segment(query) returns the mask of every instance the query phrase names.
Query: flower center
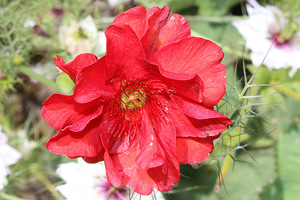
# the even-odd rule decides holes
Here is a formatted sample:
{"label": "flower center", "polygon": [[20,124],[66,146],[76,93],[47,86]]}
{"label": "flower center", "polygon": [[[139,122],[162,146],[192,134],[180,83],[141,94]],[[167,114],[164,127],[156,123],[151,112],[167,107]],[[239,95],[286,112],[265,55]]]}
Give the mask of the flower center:
{"label": "flower center", "polygon": [[283,37],[281,33],[275,33],[274,35],[273,33],[273,38],[275,38],[275,42],[274,40],[276,46],[281,46],[285,45],[289,43],[291,38],[287,39]]}
{"label": "flower center", "polygon": [[122,93],[120,101],[121,105],[122,108],[126,108],[132,110],[143,107],[146,101],[146,94],[143,90],[142,88],[133,89],[131,88],[127,88],[129,89],[125,89]]}

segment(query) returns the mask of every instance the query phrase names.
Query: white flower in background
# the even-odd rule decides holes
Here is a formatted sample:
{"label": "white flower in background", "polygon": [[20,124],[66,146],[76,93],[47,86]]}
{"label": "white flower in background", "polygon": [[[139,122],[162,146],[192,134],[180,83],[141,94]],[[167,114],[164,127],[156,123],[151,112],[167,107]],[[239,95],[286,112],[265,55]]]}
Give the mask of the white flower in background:
{"label": "white flower in background", "polygon": [[2,190],[7,183],[7,175],[11,173],[9,166],[14,164],[21,158],[21,154],[13,148],[7,144],[7,138],[1,130],[1,124],[0,127],[0,190]]}
{"label": "white flower in background", "polygon": [[163,194],[156,190],[149,196],[140,195],[131,191],[129,195],[129,191],[126,187],[120,188],[115,188],[109,185],[107,181],[105,167],[103,162],[98,163],[94,164],[89,164],[85,162],[81,159],[78,159],[78,163],[73,162],[69,163],[60,164],[56,172],[60,177],[67,182],[63,185],[57,186],[56,188],[66,199],[71,200],[108,200],[106,199],[115,200],[127,200],[131,199],[136,200],[164,200]]}
{"label": "white flower in background", "polygon": [[132,0],[107,0],[107,2],[109,6],[109,7],[113,8],[117,8],[121,3],[128,3]]}
{"label": "white flower in background", "polygon": [[78,22],[72,21],[70,26],[67,27],[62,25],[59,29],[59,40],[70,54],[74,57],[82,53],[93,53],[100,56],[101,54],[105,53],[106,49],[106,39],[103,31],[98,31],[95,22],[91,16],[87,16],[87,17]]}
{"label": "white flower in background", "polygon": [[[300,43],[299,20],[290,21],[284,17],[282,12],[277,7],[269,5],[263,7],[254,0],[248,0],[246,7],[249,17],[247,20],[236,21],[232,23],[239,31],[246,41],[246,48],[251,49],[251,57],[253,64],[259,66],[266,55],[266,58],[263,64],[270,68],[292,67],[295,72],[300,66]],[[269,48],[270,52],[268,53]]]}

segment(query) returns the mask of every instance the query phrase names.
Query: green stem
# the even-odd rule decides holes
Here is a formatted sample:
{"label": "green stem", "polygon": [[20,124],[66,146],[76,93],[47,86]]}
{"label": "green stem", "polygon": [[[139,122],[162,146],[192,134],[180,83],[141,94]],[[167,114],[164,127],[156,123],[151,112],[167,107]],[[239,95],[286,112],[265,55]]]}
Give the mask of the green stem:
{"label": "green stem", "polygon": [[7,200],[24,200],[26,199],[20,198],[15,196],[0,192],[0,199]]}
{"label": "green stem", "polygon": [[222,184],[223,184],[226,177],[231,166],[232,161],[234,160],[231,158],[235,156],[235,150],[231,155],[229,154],[225,156],[225,159],[221,169],[221,173],[220,171],[219,176],[216,183],[214,187],[214,191],[217,193],[219,192]]}
{"label": "green stem", "polygon": [[60,199],[61,197],[61,196],[57,190],[55,188],[48,178],[42,173],[37,165],[33,165],[35,166],[32,166],[31,170],[32,172],[44,185],[52,194],[56,199]]}
{"label": "green stem", "polygon": [[54,89],[58,91],[60,91],[60,89],[58,85],[54,82],[50,80],[49,80],[43,76],[40,75],[36,73],[27,67],[23,66],[21,66],[18,68],[20,72],[28,76],[33,78],[42,83],[53,88]]}
{"label": "green stem", "polygon": [[[279,85],[274,85],[273,87],[278,90],[285,94],[286,95],[294,98],[300,101],[300,94],[293,90],[287,87],[286,87],[283,85],[278,84]],[[275,81],[271,81],[271,84],[277,84]]]}
{"label": "green stem", "polygon": [[[220,190],[221,185],[223,184],[226,177],[228,173],[233,161],[233,157],[235,156],[235,151],[230,154],[227,154],[225,157],[224,163],[223,163],[220,174],[214,187],[214,191],[218,193]],[[250,91],[249,90],[249,86],[251,83],[254,84],[256,83],[256,80],[253,75],[249,81],[246,81],[246,76],[245,66],[243,67],[244,73],[245,85],[240,95],[239,100],[242,100],[247,91],[251,92],[252,93],[248,95],[254,94],[253,96],[257,95],[259,92],[259,87],[252,87]],[[240,112],[240,116],[244,116],[244,115],[247,111],[247,99],[244,99],[243,102]],[[237,123],[245,123],[246,125],[247,118],[245,118],[240,122]],[[237,127],[237,132],[240,132],[241,128],[242,127]],[[246,141],[249,138],[245,138]],[[242,142],[243,142],[243,140],[239,141]]]}

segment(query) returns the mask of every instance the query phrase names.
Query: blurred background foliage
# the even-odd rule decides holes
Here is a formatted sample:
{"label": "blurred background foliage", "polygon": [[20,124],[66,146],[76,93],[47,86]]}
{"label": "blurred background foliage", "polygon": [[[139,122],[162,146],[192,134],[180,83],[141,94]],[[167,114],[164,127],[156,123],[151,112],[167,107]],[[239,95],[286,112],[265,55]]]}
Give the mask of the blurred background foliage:
{"label": "blurred background foliage", "polygon": [[[165,193],[167,199],[240,199],[287,200],[300,198],[300,158],[300,70],[292,78],[288,76],[290,68],[275,70],[251,65],[250,52],[244,49],[245,42],[239,33],[232,24],[234,20],[246,19],[245,1],[241,0],[163,0],[123,1],[116,7],[111,7],[105,0],[0,0],[0,123],[9,140],[10,145],[22,153],[22,159],[12,167],[12,173],[8,178],[8,184],[0,193],[0,199],[14,200],[23,199],[63,199],[61,195],[55,190],[55,186],[63,183],[55,173],[58,164],[71,161],[68,157],[55,155],[46,150],[45,143],[56,132],[42,120],[40,113],[41,103],[54,92],[69,90],[67,80],[62,77],[55,81],[59,73],[52,60],[58,54],[69,62],[72,58],[59,41],[58,30],[61,25],[68,25],[73,21],[79,21],[90,14],[94,19],[98,30],[105,30],[117,14],[137,5],[142,5],[148,8],[152,6],[170,6],[172,12],[184,15],[191,27],[193,36],[201,37],[214,41],[222,47],[225,54],[223,62],[227,68],[227,93],[218,106],[219,111],[233,119],[233,125],[217,140],[215,150],[207,161],[196,166],[181,165],[182,178],[173,190]],[[270,4],[275,5],[284,11],[289,11],[290,15],[300,16],[300,0],[264,0],[258,2],[263,5]]]}

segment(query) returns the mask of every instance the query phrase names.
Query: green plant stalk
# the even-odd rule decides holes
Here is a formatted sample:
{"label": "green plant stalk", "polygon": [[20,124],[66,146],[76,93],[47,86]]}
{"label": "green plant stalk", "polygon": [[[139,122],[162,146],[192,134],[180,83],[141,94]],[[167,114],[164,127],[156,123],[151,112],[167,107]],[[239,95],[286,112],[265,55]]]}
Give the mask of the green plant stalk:
{"label": "green plant stalk", "polygon": [[[244,99],[243,96],[245,95],[247,91],[252,92],[248,95],[254,94],[254,96],[258,94],[259,90],[259,88],[258,86],[252,87],[249,85],[252,83],[256,85],[254,75],[255,77],[255,74],[251,77],[249,81],[246,81],[246,76],[245,65],[244,67],[244,71],[245,85],[239,97],[240,100],[243,100],[243,104],[241,108],[243,108],[240,112],[240,116],[244,116],[247,110],[247,100],[249,99]],[[214,187],[214,191],[217,192],[219,192],[221,185],[223,184],[226,177],[229,171],[229,167],[230,168],[236,151],[234,151],[230,154],[227,154],[225,157],[224,163],[223,163],[220,174]],[[240,122],[238,123],[246,122],[247,119],[245,118]],[[238,132],[240,132],[241,127],[236,127],[238,128]],[[239,141],[242,142],[243,142],[243,140]]]}
{"label": "green plant stalk", "polygon": [[18,69],[20,72],[30,77],[31,77],[44,84],[51,87],[56,90],[59,91],[61,90],[58,85],[54,82],[36,73],[27,67],[23,66],[20,66]]}
{"label": "green plant stalk", "polygon": [[44,174],[40,172],[38,168],[40,168],[36,165],[35,165],[31,167],[31,171],[44,185],[52,194],[56,199],[60,199],[61,197],[61,196],[58,191],[57,191],[53,185],[49,180]]}
{"label": "green plant stalk", "polygon": [[273,87],[278,90],[282,92],[282,93],[286,95],[294,98],[300,101],[300,94],[293,90],[289,88],[279,84],[274,81],[271,81],[271,84],[277,84],[279,85],[274,85]]}
{"label": "green plant stalk", "polygon": [[231,154],[227,154],[225,157],[225,159],[221,169],[221,171],[218,178],[216,183],[214,187],[214,191],[217,193],[219,192],[222,184],[223,184],[226,177],[228,173],[229,169],[231,166],[232,161],[232,157],[234,157],[236,151],[232,152]]}
{"label": "green plant stalk", "polygon": [[10,195],[3,192],[0,192],[0,199],[5,200],[25,200],[25,199]]}

